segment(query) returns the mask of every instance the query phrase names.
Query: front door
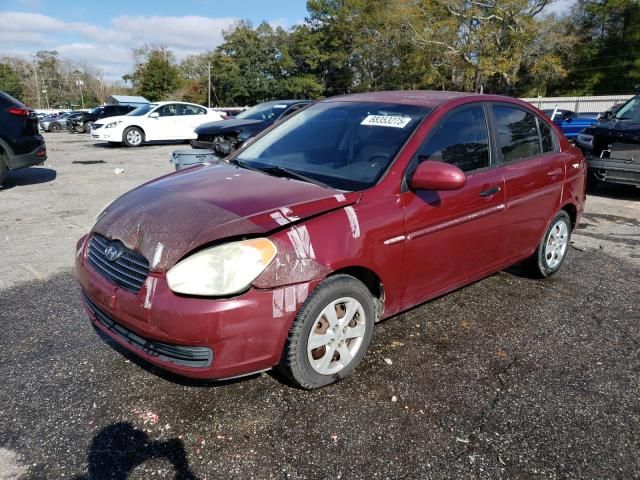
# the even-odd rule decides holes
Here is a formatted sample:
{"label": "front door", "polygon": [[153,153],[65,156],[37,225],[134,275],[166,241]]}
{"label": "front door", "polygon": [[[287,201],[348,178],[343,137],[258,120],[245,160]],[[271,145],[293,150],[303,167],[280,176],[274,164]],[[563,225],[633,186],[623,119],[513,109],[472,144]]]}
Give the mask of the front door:
{"label": "front door", "polygon": [[149,117],[145,131],[147,140],[171,140],[176,138],[176,134],[178,109],[178,104],[166,104],[157,108],[153,113],[158,113],[158,118]]}
{"label": "front door", "polygon": [[479,104],[473,104],[453,111],[430,132],[413,161],[437,160],[456,165],[467,174],[467,183],[462,189],[451,191],[407,191],[403,195],[406,223],[406,248],[405,267],[407,282],[405,301],[407,305],[418,302],[466,283],[471,279],[501,263],[503,257],[502,220],[505,198],[504,176],[499,168],[494,168],[491,151],[485,107]]}

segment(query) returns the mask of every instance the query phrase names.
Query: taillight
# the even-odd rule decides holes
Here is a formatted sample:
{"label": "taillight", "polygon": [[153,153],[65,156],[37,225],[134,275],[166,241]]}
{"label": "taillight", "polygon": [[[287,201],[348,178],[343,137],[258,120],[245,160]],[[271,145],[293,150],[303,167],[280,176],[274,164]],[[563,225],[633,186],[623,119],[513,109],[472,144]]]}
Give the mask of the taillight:
{"label": "taillight", "polygon": [[30,115],[30,111],[28,109],[18,108],[10,108],[6,110],[11,114],[17,116],[22,116],[27,117]]}

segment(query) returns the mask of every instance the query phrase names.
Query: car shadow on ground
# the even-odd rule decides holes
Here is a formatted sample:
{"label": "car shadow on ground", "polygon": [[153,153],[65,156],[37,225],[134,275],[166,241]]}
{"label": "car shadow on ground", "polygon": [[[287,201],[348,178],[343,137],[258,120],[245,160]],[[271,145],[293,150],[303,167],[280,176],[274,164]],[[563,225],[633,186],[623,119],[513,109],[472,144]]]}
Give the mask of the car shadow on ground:
{"label": "car shadow on ground", "polygon": [[83,474],[73,477],[73,480],[96,480],[100,479],[121,480],[126,480],[137,467],[144,464],[147,460],[156,459],[165,460],[170,463],[174,471],[173,478],[183,480],[196,480],[197,476],[191,472],[187,455],[182,440],[174,437],[166,440],[152,440],[147,433],[136,428],[130,422],[119,422],[107,426],[102,429],[94,436],[88,453],[87,464],[87,474]]}
{"label": "car shadow on ground", "polygon": [[597,185],[589,189],[587,193],[590,195],[595,196],[613,199],[626,200],[640,200],[640,188],[630,185],[608,183],[604,182]]}
{"label": "car shadow on ground", "polygon": [[12,171],[10,171],[4,183],[0,188],[0,191],[9,189],[18,186],[34,185],[35,184],[46,183],[55,180],[57,176],[57,172],[52,169],[44,167],[31,167]]}

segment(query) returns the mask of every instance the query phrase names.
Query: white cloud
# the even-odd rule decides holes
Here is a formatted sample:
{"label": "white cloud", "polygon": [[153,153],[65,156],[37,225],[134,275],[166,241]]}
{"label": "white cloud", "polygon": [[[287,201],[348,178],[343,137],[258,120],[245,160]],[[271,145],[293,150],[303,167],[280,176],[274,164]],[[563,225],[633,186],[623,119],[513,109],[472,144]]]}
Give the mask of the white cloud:
{"label": "white cloud", "polygon": [[100,26],[82,22],[66,22],[46,15],[21,12],[0,12],[0,25],[4,25],[0,32],[0,55],[21,54],[25,57],[43,48],[57,50],[61,57],[103,70],[109,80],[117,79],[132,69],[131,49],[147,44],[164,46],[172,50],[179,60],[190,54],[211,50],[222,42],[222,32],[237,22],[236,18],[215,18],[199,16],[122,16],[111,19],[109,26]]}

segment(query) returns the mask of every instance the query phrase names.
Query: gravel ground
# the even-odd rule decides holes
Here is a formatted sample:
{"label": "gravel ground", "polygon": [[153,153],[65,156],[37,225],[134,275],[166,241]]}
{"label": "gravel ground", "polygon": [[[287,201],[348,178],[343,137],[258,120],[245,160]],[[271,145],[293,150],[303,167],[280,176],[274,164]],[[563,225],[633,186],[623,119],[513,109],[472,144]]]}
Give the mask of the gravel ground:
{"label": "gravel ground", "polygon": [[0,270],[0,374],[0,479],[297,478],[598,478],[640,478],[640,355],[640,309],[636,300],[640,297],[640,190],[615,187],[600,188],[588,200],[585,216],[563,269],[545,282],[528,279],[515,267],[379,324],[362,365],[346,381],[314,393],[295,390],[268,373],[226,383],[193,382],[163,373],[98,338],[87,320],[71,270],[75,240],[90,227],[95,215],[110,199],[146,180],[170,171],[169,153],[184,146],[155,146],[136,149],[110,148],[90,144],[86,136],[47,135],[50,159],[45,166],[13,173],[0,195],[0,238],[4,238]]}

